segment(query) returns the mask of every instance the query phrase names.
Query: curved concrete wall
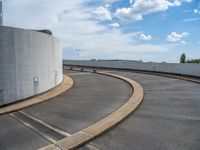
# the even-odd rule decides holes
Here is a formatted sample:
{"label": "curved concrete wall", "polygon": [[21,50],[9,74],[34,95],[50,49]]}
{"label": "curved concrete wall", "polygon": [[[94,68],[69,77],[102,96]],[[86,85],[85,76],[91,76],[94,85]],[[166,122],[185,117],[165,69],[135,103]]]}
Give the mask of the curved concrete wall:
{"label": "curved concrete wall", "polygon": [[62,67],[62,58],[61,45],[59,40],[47,34],[33,31],[14,28],[10,27],[0,26],[0,105],[6,104],[29,97],[41,93],[50,89],[61,83],[63,78]]}
{"label": "curved concrete wall", "polygon": [[138,61],[84,61],[68,60],[64,60],[63,63],[67,65],[87,66],[94,67],[103,67],[107,68],[126,69],[130,69],[146,71],[153,71],[158,72],[171,73],[185,75],[195,76],[200,77],[200,64],[189,64],[183,63],[185,64],[171,63],[145,63]]}

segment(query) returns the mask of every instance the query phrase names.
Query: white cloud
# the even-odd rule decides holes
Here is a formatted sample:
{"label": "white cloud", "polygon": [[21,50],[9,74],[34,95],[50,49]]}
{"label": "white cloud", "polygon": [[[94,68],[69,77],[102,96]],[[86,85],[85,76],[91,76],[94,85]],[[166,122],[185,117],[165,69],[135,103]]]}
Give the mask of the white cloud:
{"label": "white cloud", "polygon": [[200,10],[198,9],[194,9],[194,14],[200,14]]}
{"label": "white cloud", "polygon": [[114,3],[118,1],[124,1],[122,0],[103,0],[104,3],[109,4]]}
{"label": "white cloud", "polygon": [[184,41],[184,37],[185,38],[190,34],[186,32],[180,33],[182,34],[178,34],[175,32],[171,32],[167,37],[167,41],[172,42],[180,42],[184,44],[187,43]]}
{"label": "white cloud", "polygon": [[200,14],[200,3],[199,1],[197,8],[193,10],[193,13],[196,14]]}
{"label": "white cloud", "polygon": [[93,11],[91,12],[95,15],[95,19],[96,17],[97,19],[105,21],[106,20],[112,20],[111,14],[108,10],[108,9],[102,6],[101,6],[97,8]]}
{"label": "white cloud", "polygon": [[116,23],[109,24],[110,28],[111,27],[117,28],[121,26],[116,22]]}
{"label": "white cloud", "polygon": [[121,19],[124,20],[131,20],[138,21],[143,19],[142,15],[140,14],[132,14],[131,11],[132,11],[131,8],[120,8],[122,9],[117,9],[115,13],[115,15],[116,17]]}
{"label": "white cloud", "polygon": [[196,18],[198,17],[194,18],[188,18],[181,21],[186,22],[196,21],[200,19],[200,18]]}
{"label": "white cloud", "polygon": [[197,9],[194,9],[194,12],[195,14],[199,12],[198,11]]}
{"label": "white cloud", "polygon": [[147,41],[152,39],[152,36],[150,35],[141,34],[137,37],[141,40],[147,40]]}
{"label": "white cloud", "polygon": [[[169,5],[174,6],[180,6],[181,5],[181,1],[179,0],[175,0],[174,2]],[[187,1],[186,0],[186,2],[187,2]]]}
{"label": "white cloud", "polygon": [[58,22],[58,14],[60,14],[66,10],[68,9],[70,10],[75,8],[75,5],[79,5],[82,1],[83,0],[76,0],[76,2],[71,1],[67,2],[64,0],[60,0],[59,3],[59,7],[54,7],[58,5],[58,4],[57,0],[50,0],[52,1],[46,0],[41,0],[43,1],[35,0],[31,1],[27,0],[19,0],[15,1],[11,0],[3,0],[4,10],[4,21],[6,25],[22,27],[27,28],[53,28]]}
{"label": "white cloud", "polygon": [[132,4],[133,2],[133,0],[129,0],[129,3]]}
{"label": "white cloud", "polygon": [[90,7],[82,7],[82,4],[86,1],[82,0],[59,0],[59,4],[57,0],[41,0],[28,1],[26,0],[19,0],[15,1],[11,0],[4,0],[4,7],[5,25],[7,25],[24,28],[41,29],[47,28],[51,30],[54,36],[58,37],[61,41],[63,46],[67,49],[81,49],[81,57],[88,58],[102,58],[106,57],[115,58],[120,58],[123,53],[124,59],[126,56],[134,58],[136,53],[144,54],[153,52],[157,53],[169,51],[174,47],[169,45],[153,44],[138,44],[134,39],[136,33],[127,34],[123,33],[117,28],[111,29],[106,25],[99,24],[99,20],[91,20],[92,16],[91,11],[95,9]]}
{"label": "white cloud", "polygon": [[186,44],[186,42],[184,41],[179,41],[183,44]]}
{"label": "white cloud", "polygon": [[165,11],[171,7],[179,6],[183,3],[181,2],[188,2],[191,0],[177,0],[173,1],[169,0],[135,0],[131,7],[125,8],[118,8],[115,13],[115,16],[121,19],[137,21],[142,20],[144,15],[146,15],[157,12],[164,11]]}
{"label": "white cloud", "polygon": [[194,0],[181,0],[179,1],[185,2],[189,2],[189,3],[193,1]]}
{"label": "white cloud", "polygon": [[111,7],[111,4],[106,4],[105,7],[107,8]]}

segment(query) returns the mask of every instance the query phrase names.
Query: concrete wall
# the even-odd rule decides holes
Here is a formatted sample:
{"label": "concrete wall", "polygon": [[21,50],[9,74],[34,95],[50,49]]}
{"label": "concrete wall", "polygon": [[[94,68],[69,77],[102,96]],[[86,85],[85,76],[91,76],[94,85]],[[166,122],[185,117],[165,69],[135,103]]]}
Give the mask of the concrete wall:
{"label": "concrete wall", "polygon": [[124,69],[131,69],[147,71],[154,71],[168,73],[172,73],[186,75],[196,76],[200,77],[200,64],[187,64],[169,63],[145,63],[138,61],[82,61],[68,60],[64,60],[63,63],[67,65],[72,65],[85,66],[102,67]]}
{"label": "concrete wall", "polygon": [[10,27],[0,26],[0,105],[6,104],[32,96],[41,93],[50,89],[61,83],[63,78],[62,67],[62,58],[61,45],[59,40],[47,34],[33,31],[14,28]]}

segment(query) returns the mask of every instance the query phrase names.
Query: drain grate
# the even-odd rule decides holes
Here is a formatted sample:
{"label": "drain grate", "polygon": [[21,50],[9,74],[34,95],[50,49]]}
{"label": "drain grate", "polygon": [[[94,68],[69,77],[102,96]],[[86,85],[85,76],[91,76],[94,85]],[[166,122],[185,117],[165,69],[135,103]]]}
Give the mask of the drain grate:
{"label": "drain grate", "polygon": [[28,117],[21,113],[17,112],[16,112],[14,113],[13,113],[17,118],[24,122],[28,123],[38,130],[39,131],[45,134],[46,135],[50,136],[51,137],[56,140],[60,140],[64,138],[65,138],[65,136],[60,134],[61,133],[56,132],[50,128],[49,128],[38,122]]}

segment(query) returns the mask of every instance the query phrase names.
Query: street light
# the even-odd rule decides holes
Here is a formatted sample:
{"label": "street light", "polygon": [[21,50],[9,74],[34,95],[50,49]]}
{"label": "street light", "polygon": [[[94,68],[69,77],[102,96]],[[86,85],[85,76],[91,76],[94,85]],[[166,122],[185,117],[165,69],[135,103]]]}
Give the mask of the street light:
{"label": "street light", "polygon": [[3,26],[3,14],[2,5],[2,1],[0,1],[0,26]]}
{"label": "street light", "polygon": [[79,60],[79,55],[81,50],[76,49],[78,50],[76,50],[77,54],[77,60]]}

